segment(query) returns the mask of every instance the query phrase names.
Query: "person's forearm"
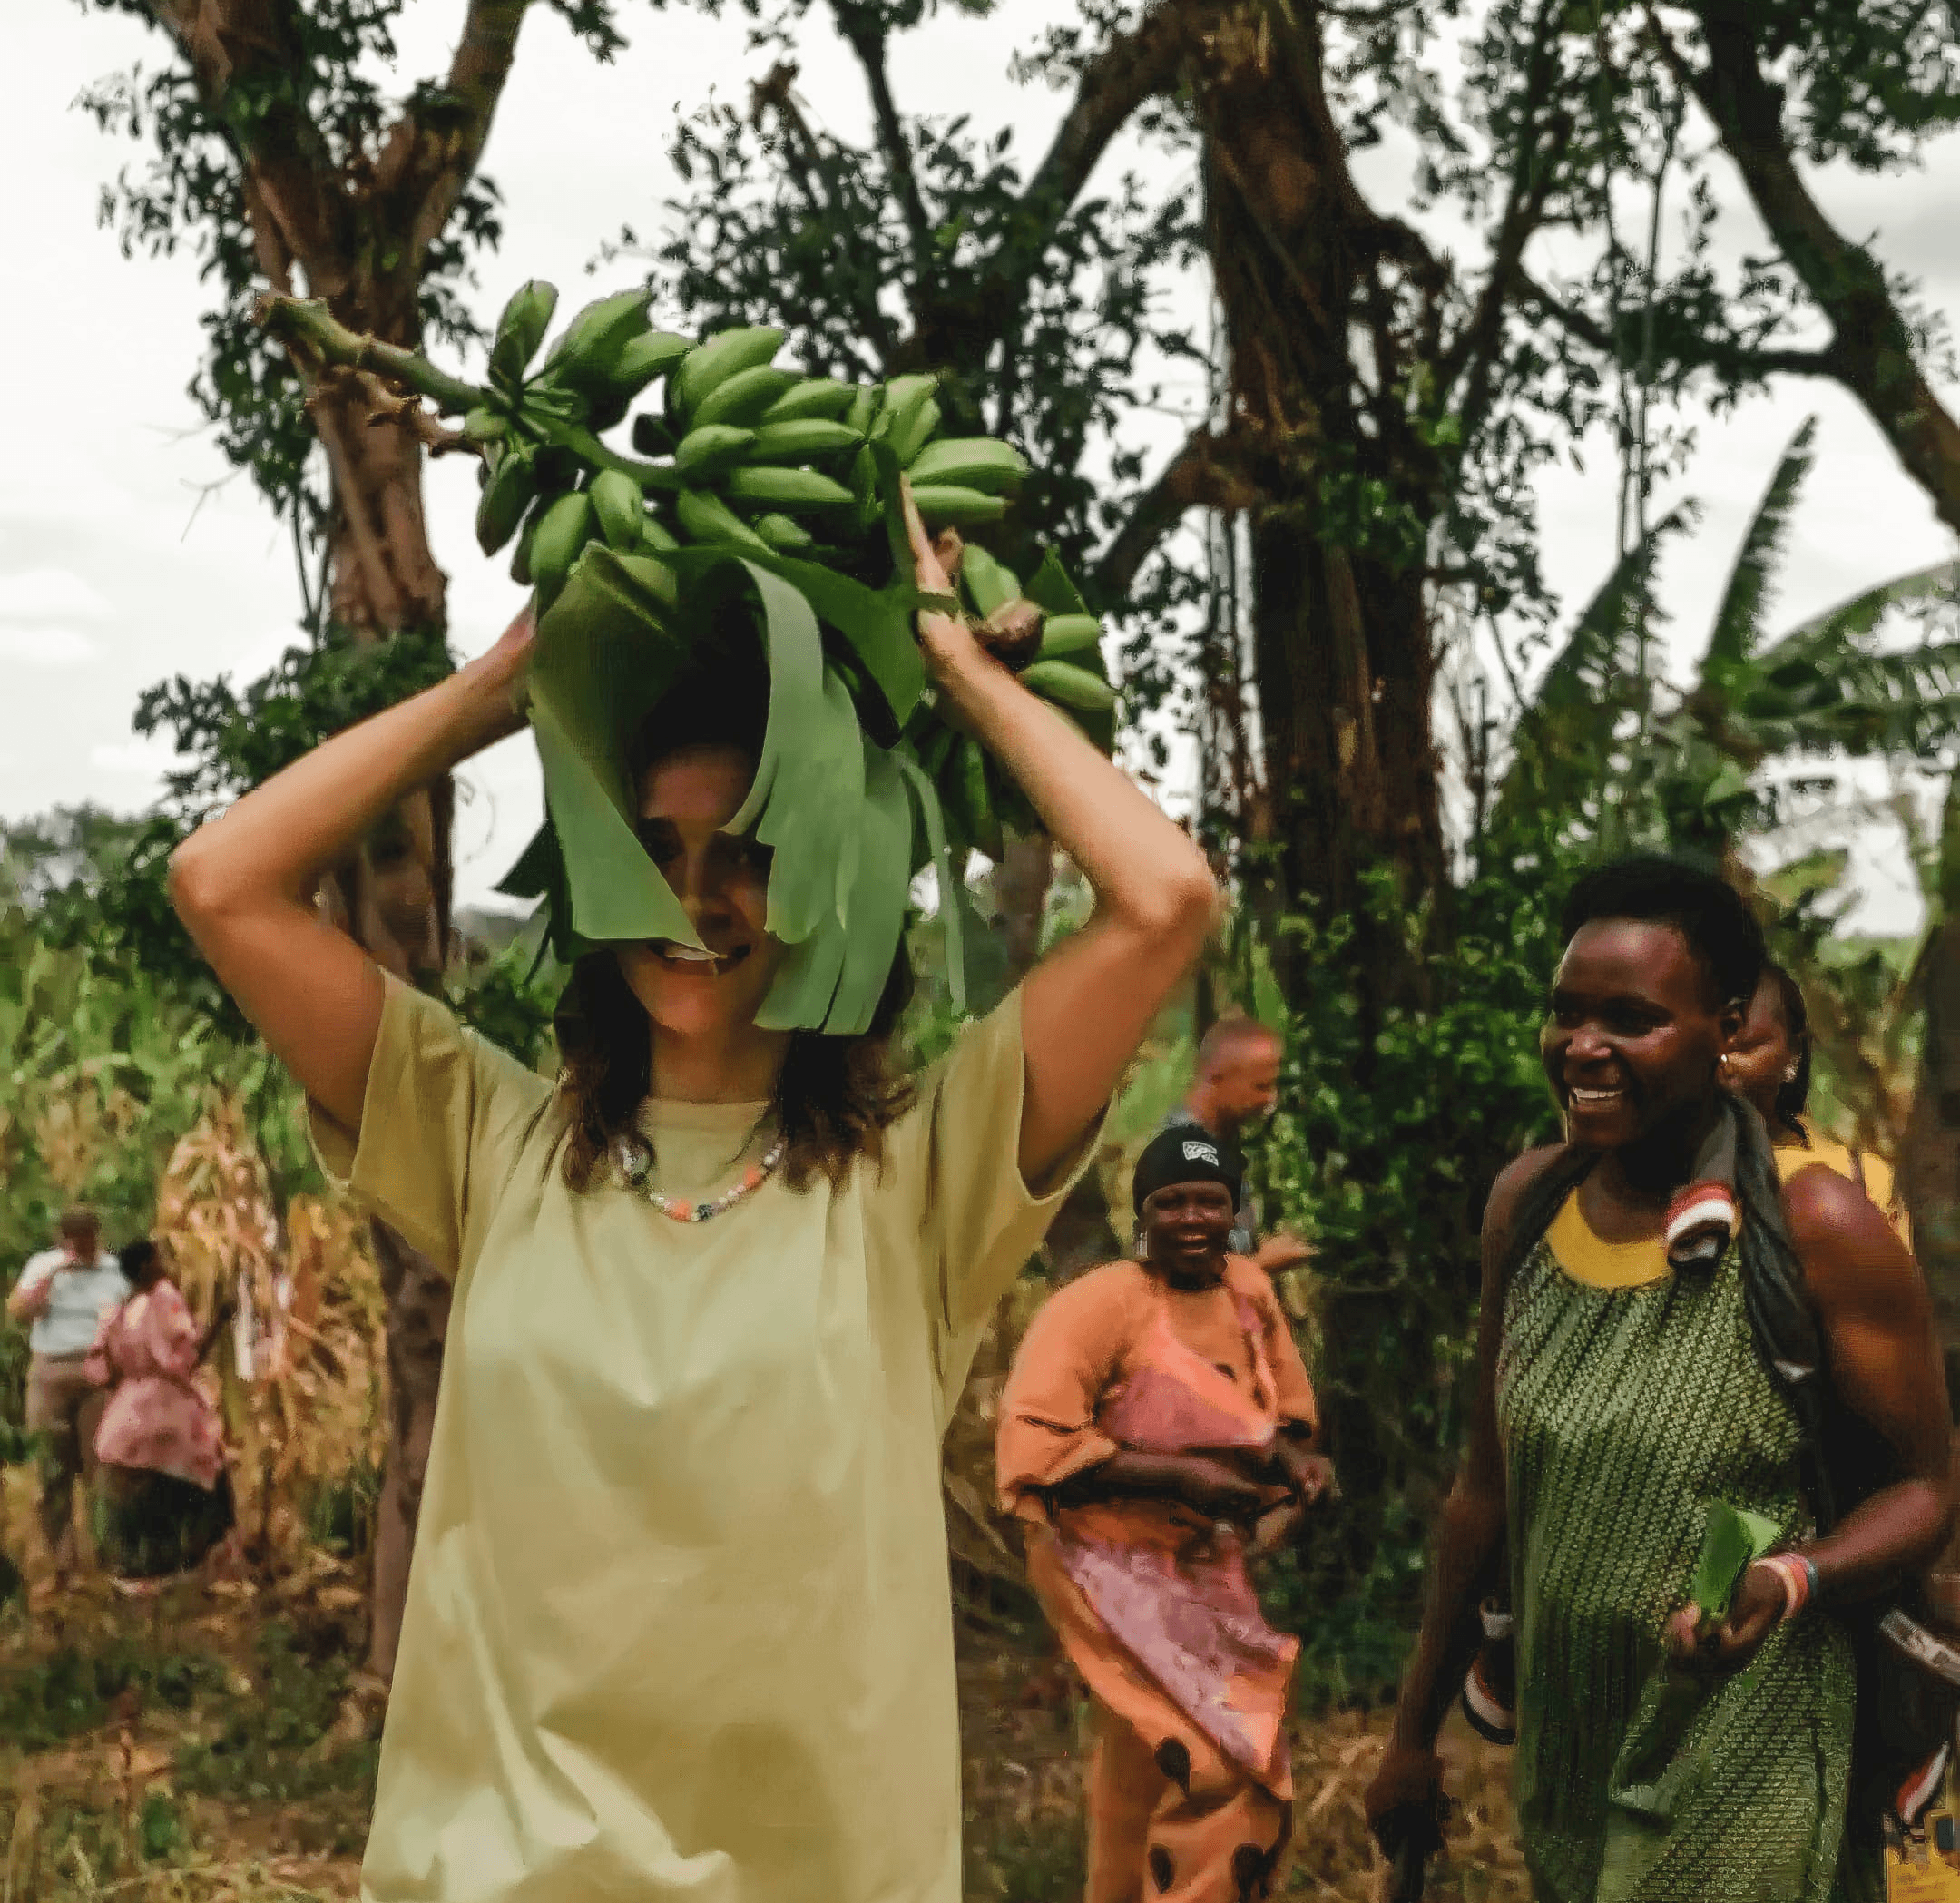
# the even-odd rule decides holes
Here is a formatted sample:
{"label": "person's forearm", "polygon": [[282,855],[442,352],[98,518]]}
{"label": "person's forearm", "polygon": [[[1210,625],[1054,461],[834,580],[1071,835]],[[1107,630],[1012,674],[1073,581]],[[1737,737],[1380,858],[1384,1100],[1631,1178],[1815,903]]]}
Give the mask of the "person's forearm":
{"label": "person's forearm", "polygon": [[1815,1567],[1819,1597],[1828,1602],[1858,1602],[1886,1590],[1934,1560],[1946,1544],[1953,1524],[1953,1501],[1946,1485],[1929,1479],[1908,1479],[1877,1492],[1845,1516],[1829,1535],[1794,1549]]}
{"label": "person's forearm", "polygon": [[1430,1563],[1428,1590],[1420,1635],[1397,1702],[1393,1734],[1398,1745],[1430,1750],[1476,1649],[1475,1603],[1480,1584],[1505,1534],[1505,1506],[1502,1495],[1487,1496],[1458,1484],[1446,1504],[1436,1545]]}
{"label": "person's forearm", "polygon": [[1204,1514],[1210,1510],[1207,1497],[1210,1490],[1237,1477],[1227,1463],[1203,1456],[1148,1453],[1124,1449],[1072,1476],[1054,1490],[1058,1504],[1068,1506],[1111,1498],[1130,1497],[1169,1500]]}
{"label": "person's forearm", "polygon": [[172,896],[188,914],[212,913],[239,902],[270,898],[307,902],[320,874],[344,858],[373,826],[410,791],[436,781],[463,760],[523,725],[508,682],[474,662],[423,693],[330,739],[200,829],[177,851],[172,868]]}
{"label": "person's forearm", "polygon": [[1209,927],[1216,899],[1216,884],[1199,848],[1069,721],[1026,689],[1002,665],[978,650],[939,677],[940,688],[983,743],[1014,778],[1052,838],[1083,872],[1103,916],[1134,919],[1152,930],[1173,928],[1181,919],[1194,919],[1200,933]]}
{"label": "person's forearm", "polygon": [[9,1294],[6,1305],[8,1316],[17,1320],[32,1321],[39,1319],[45,1312],[51,1299],[50,1284],[44,1280],[24,1290],[17,1289]]}

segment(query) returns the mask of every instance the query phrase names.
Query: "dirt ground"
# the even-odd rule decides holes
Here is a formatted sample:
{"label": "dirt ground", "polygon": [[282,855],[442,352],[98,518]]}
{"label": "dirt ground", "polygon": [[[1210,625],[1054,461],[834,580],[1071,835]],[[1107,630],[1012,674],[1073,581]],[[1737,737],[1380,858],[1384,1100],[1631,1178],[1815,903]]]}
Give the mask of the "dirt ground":
{"label": "dirt ground", "polygon": [[[355,1897],[377,1751],[344,1703],[361,1641],[361,1582],[348,1568],[327,1558],[272,1589],[243,1581],[184,1585],[148,1604],[121,1600],[96,1576],[33,1614],[18,1597],[0,1610],[0,1903],[126,1898],[132,1903],[283,1903]],[[965,1776],[966,1903],[1070,1903],[1081,1894],[1083,1859],[1079,1777],[1089,1713],[1045,1631],[1004,1618],[962,1627],[959,1667]],[[1362,1824],[1361,1796],[1387,1725],[1387,1714],[1338,1712],[1299,1722],[1294,1734],[1298,1803],[1294,1853],[1283,1896],[1372,1903],[1383,1876]],[[1449,1862],[1431,1873],[1431,1903],[1522,1903],[1528,1894],[1509,1826],[1505,1759],[1457,1722],[1444,1739],[1456,1802]],[[44,1594],[44,1562],[28,1543],[27,1583]]]}
{"label": "dirt ground", "polygon": [[[185,1592],[156,1606],[132,1606],[89,1582],[54,1616],[29,1621],[17,1604],[0,1618],[0,1840],[5,1843],[4,1902],[119,1897],[215,1903],[354,1897],[376,1756],[372,1741],[336,1734],[358,1622],[336,1594],[349,1586],[326,1574],[285,1595]],[[968,1903],[1059,1903],[1080,1896],[1083,1869],[1078,1777],[1088,1713],[1055,1656],[1026,1637],[995,1634],[965,1636],[959,1672],[965,1737]],[[1350,1712],[1328,1715],[1296,1727],[1298,1826],[1286,1896],[1363,1903],[1379,1894],[1380,1868],[1364,1832],[1359,1800],[1387,1719]],[[1446,1740],[1459,1810],[1450,1865],[1433,1873],[1428,1895],[1439,1903],[1492,1903],[1527,1896],[1508,1828],[1504,1756],[1464,1732]]]}
{"label": "dirt ground", "polygon": [[[965,1792],[966,1903],[1070,1903],[1080,1897],[1083,1876],[1080,1771],[1090,1734],[1089,1709],[1045,1636],[1023,1630],[962,1633],[960,1674]],[[1293,1732],[1297,1826],[1284,1897],[1376,1903],[1387,1872],[1364,1828],[1362,1794],[1388,1728],[1387,1712],[1337,1712],[1296,1722]],[[1455,1806],[1447,1861],[1432,1869],[1426,1903],[1525,1903],[1530,1894],[1511,1829],[1507,1754],[1478,1739],[1458,1717],[1446,1729],[1440,1745],[1448,1768],[1447,1787]]]}

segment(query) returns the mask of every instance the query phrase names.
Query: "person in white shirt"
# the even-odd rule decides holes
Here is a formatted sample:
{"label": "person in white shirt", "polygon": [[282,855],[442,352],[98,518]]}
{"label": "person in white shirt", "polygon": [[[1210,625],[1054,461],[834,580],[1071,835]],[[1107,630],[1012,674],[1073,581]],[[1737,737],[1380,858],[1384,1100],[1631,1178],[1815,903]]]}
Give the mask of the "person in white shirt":
{"label": "person in white shirt", "polygon": [[107,1395],[90,1379],[84,1365],[103,1318],[132,1292],[114,1257],[103,1249],[99,1221],[93,1211],[74,1207],[59,1219],[59,1245],[28,1259],[6,1300],[8,1316],[31,1324],[25,1427],[44,1437],[40,1515],[43,1531],[54,1563],[57,1590],[75,1564],[73,1498],[77,1479],[83,1483],[84,1500],[92,1496],[94,1470],[93,1439]]}

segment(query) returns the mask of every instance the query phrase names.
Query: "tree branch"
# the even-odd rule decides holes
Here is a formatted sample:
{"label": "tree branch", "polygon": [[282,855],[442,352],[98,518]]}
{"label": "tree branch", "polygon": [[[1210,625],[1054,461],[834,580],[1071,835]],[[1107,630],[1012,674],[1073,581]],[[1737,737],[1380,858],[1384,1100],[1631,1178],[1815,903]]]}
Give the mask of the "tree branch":
{"label": "tree branch", "polygon": [[1028,257],[1038,257],[1052,231],[1079,195],[1113,138],[1145,100],[1172,89],[1188,48],[1214,9],[1208,5],[1200,11],[1181,5],[1179,0],[1157,0],[1132,32],[1112,41],[1082,72],[1073,103],[1023,194],[1023,203],[1036,219],[1040,240],[1029,246]]}
{"label": "tree branch", "polygon": [[1489,404],[1492,375],[1503,329],[1504,316],[1513,296],[1525,246],[1540,224],[1555,171],[1542,162],[1545,132],[1556,132],[1560,114],[1546,128],[1539,123],[1557,74],[1556,28],[1564,13],[1563,0],[1544,0],[1534,26],[1517,141],[1489,271],[1468,325],[1445,355],[1439,381],[1446,390],[1467,384],[1460,407],[1466,439],[1481,424]]}
{"label": "tree branch", "polygon": [[1093,588],[1099,600],[1116,603],[1126,596],[1145,562],[1191,508],[1209,506],[1230,512],[1244,510],[1257,499],[1255,491],[1233,473],[1224,459],[1225,444],[1208,428],[1195,429],[1152,484],[1137,500],[1127,521],[1107,546],[1093,574]]}
{"label": "tree branch", "polygon": [[912,248],[915,276],[922,285],[930,281],[932,251],[931,226],[919,185],[912,154],[890,86],[885,33],[877,29],[847,25],[843,8],[833,9],[839,28],[855,53],[866,74],[878,140],[887,163]]}
{"label": "tree branch", "polygon": [[[1818,348],[1764,348],[1701,338],[1692,356],[1681,358],[1684,368],[1706,368],[1737,383],[1760,381],[1776,375],[1837,377],[1840,371],[1835,345]],[[1521,301],[1536,309],[1585,345],[1619,362],[1623,355],[1611,329],[1586,313],[1561,300],[1522,268],[1514,274]]]}
{"label": "tree branch", "polygon": [[[751,91],[750,123],[760,129],[765,113],[772,113],[783,132],[792,172],[814,217],[827,223],[840,243],[854,247],[858,240],[856,221],[840,214],[835,199],[820,187],[825,168],[818,142],[796,103],[792,90],[799,70],[795,64],[781,61]],[[889,320],[877,302],[875,287],[881,271],[851,273],[854,283],[868,283],[874,287],[867,297],[852,297],[858,321],[878,352],[880,361],[871,374],[882,374],[890,363],[897,343]]]}
{"label": "tree branch", "polygon": [[1705,71],[1677,64],[1715,127],[1769,233],[1833,331],[1828,371],[1858,398],[1948,526],[1960,533],[1960,422],[1943,406],[1914,358],[1911,334],[1876,257],[1835,229],[1802,179],[1782,123],[1782,92],[1767,79],[1759,62],[1749,0],[1701,0],[1698,12],[1710,60]]}
{"label": "tree branch", "polygon": [[379,189],[403,201],[410,215],[407,254],[418,276],[421,260],[438,238],[480,161],[513,63],[518,36],[530,0],[471,0],[437,111],[427,96],[410,105],[391,135],[377,169]]}
{"label": "tree branch", "polygon": [[270,281],[284,285],[294,258],[311,266],[337,246],[338,193],[325,140],[291,85],[268,85],[249,113],[234,109],[240,84],[263,75],[289,79],[302,63],[282,0],[147,0],[147,10],[189,65],[200,101],[238,158],[257,255]]}

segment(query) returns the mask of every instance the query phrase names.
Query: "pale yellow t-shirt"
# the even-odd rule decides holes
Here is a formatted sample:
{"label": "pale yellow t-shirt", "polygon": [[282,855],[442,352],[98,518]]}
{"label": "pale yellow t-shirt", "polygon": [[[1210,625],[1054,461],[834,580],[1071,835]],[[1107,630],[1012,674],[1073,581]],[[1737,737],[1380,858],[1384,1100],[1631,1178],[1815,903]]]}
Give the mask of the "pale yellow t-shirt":
{"label": "pale yellow t-shirt", "polygon": [[[550,1084],[456,1024],[441,1005],[391,982],[357,1146],[315,1113],[322,1160],[417,1248],[459,1272],[362,1886],[376,1903],[958,1903],[961,1806],[952,1625],[940,1481],[940,1438],[988,1313],[1035,1247],[1073,1178],[1032,1197],[1015,1162],[1024,1079],[1018,994],[963,1037],[887,1134],[887,1163],[793,1193],[779,1177],[718,1219],[684,1226],[621,1186],[574,1194],[563,1183]],[[709,1197],[734,1182],[761,1106],[649,1104],[659,1189]]]}

